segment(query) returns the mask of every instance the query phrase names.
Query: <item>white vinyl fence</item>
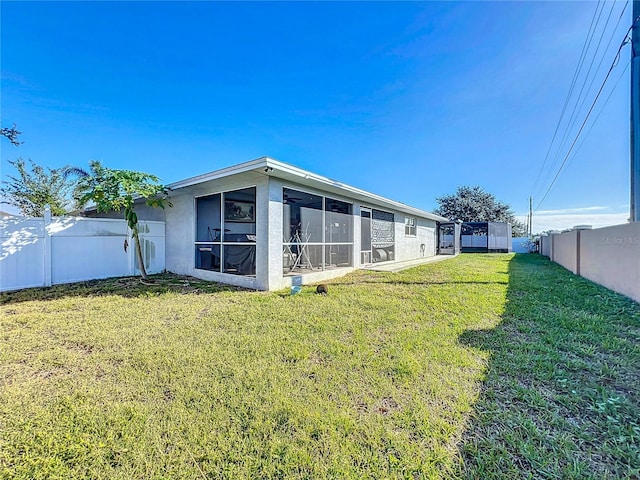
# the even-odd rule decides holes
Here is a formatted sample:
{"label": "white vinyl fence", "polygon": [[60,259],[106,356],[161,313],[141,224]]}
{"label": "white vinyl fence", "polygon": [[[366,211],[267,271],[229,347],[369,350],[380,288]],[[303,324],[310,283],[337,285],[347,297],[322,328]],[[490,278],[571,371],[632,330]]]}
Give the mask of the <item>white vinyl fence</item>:
{"label": "white vinyl fence", "polygon": [[[135,275],[139,273],[135,256],[135,247],[124,220],[104,219],[77,217],[51,217],[47,215],[43,218],[8,217],[0,219],[0,291],[14,290],[102,278]],[[147,273],[159,273],[165,269],[165,223],[156,221],[140,221],[140,236]],[[128,242],[127,252],[124,249],[125,238]]]}

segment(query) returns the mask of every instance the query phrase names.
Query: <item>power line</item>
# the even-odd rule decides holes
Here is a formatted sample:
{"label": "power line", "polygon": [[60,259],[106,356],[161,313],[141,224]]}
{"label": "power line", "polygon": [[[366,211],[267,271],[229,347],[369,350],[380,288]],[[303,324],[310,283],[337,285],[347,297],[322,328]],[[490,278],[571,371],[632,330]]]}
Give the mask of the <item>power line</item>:
{"label": "power line", "polygon": [[547,197],[566,163],[570,155],[596,104],[613,69],[617,66],[622,48],[629,43],[629,34],[638,18],[635,18],[631,26],[627,31],[619,47],[612,63],[585,117],[575,137],[551,183],[535,209],[537,211],[538,209]]}
{"label": "power line", "polygon": [[[602,42],[606,28],[609,22],[615,3],[612,3],[612,7],[603,27],[590,63],[582,83],[579,93],[569,120],[566,127],[561,141],[558,147],[553,163],[550,168],[551,172],[556,164],[565,145],[570,133],[574,126],[583,105],[587,98],[590,88],[585,91],[585,87],[592,71],[594,63]],[[594,72],[593,78],[594,80],[598,72]],[[604,5],[600,13],[604,10]]]}
{"label": "power line", "polygon": [[[605,60],[606,53],[610,46],[612,41],[615,36],[615,32],[616,32],[628,5],[628,1],[627,1],[620,14],[607,44],[603,52],[597,67],[595,71],[599,71],[603,61]],[[588,88],[587,87],[587,92],[590,91],[596,78],[596,74],[592,78]],[[578,109],[581,110],[586,100],[586,95]],[[608,25],[608,19],[607,22]]]}
{"label": "power line", "polygon": [[587,137],[599,119],[605,108],[610,99],[617,88],[620,82],[625,75],[631,64],[631,58],[627,63],[624,69],[618,78],[614,86],[605,100],[601,108],[591,124],[581,142],[578,146],[570,159],[567,164],[567,169],[575,158],[581,149],[585,142]]}
{"label": "power line", "polygon": [[[597,69],[593,71],[594,64],[604,37],[605,32],[611,18],[615,4],[613,3],[606,21],[600,33],[596,48],[592,55],[588,69],[583,79],[580,91],[574,105],[573,110],[565,128],[562,139],[557,148],[554,156],[544,180],[543,184],[548,184],[554,171],[560,163],[564,149],[566,148],[567,143],[579,117],[580,113],[584,111],[583,107],[588,98],[592,86],[597,76],[598,71],[603,59],[607,52],[606,48],[604,49],[601,60]],[[590,78],[589,88],[585,88]],[[610,39],[615,35],[615,28]],[[623,14],[626,9],[626,4],[623,9]]]}
{"label": "power line", "polygon": [[534,193],[541,175],[543,171],[555,140],[574,89],[585,59],[586,57],[586,53],[591,42],[592,37],[595,30],[594,22],[596,21],[596,15],[599,18],[598,12],[600,0],[596,5],[587,34],[582,49],[567,96],[566,97],[560,117],[554,131],[553,136],[548,148],[542,165],[537,175],[532,188],[532,194]]}
{"label": "power line", "polygon": [[[613,3],[603,27],[602,27],[595,51],[594,51],[587,71],[582,82],[581,89],[563,133],[562,140],[558,145],[557,149],[552,161],[548,162],[550,152],[557,137],[557,133],[561,124],[562,115],[550,144],[542,166],[538,173],[532,192],[537,192],[536,187],[540,185],[548,183],[552,173],[560,161],[562,151],[567,142],[568,136],[576,122],[578,113],[582,110],[587,99],[587,95],[591,90],[599,70],[604,60],[629,3],[627,0],[620,13],[606,45],[602,51],[598,64],[595,70],[593,68],[610,21],[614,11],[615,3]],[[594,31],[590,31],[585,44],[588,49],[592,43],[596,33],[601,15],[604,9],[604,3],[602,8],[594,12],[594,16],[592,20],[592,27],[595,23]],[[568,104],[575,87],[574,83],[565,102],[564,113]],[[586,58],[585,52],[583,47],[579,66],[584,66]],[[543,176],[544,168],[548,164],[549,166],[548,173]],[[576,70],[575,81],[579,76],[579,70]],[[544,182],[541,184],[537,180],[544,177]]]}

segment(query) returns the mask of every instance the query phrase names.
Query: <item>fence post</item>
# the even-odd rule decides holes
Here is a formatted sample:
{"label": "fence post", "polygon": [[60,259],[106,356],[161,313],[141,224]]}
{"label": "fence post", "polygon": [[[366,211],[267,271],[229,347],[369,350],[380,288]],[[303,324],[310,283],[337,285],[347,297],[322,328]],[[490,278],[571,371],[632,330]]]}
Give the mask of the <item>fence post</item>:
{"label": "fence post", "polygon": [[576,232],[576,274],[581,276],[581,238],[582,230],[589,230],[593,227],[590,225],[578,225],[573,227]]}
{"label": "fence post", "polygon": [[52,220],[50,206],[46,204],[44,211],[44,259],[43,257],[44,265],[44,277],[43,282],[44,286],[52,286],[52,258],[51,235],[49,228]]}

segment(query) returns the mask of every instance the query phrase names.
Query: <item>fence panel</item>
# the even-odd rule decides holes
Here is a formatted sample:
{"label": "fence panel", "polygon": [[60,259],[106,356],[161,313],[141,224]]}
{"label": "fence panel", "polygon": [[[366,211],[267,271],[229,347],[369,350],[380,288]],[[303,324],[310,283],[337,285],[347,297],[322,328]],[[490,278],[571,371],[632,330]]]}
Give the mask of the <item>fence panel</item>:
{"label": "fence panel", "polygon": [[[143,222],[141,221],[139,225],[141,238],[141,243],[145,267],[148,273],[158,273],[165,270],[165,222]],[[134,262],[135,270],[139,274],[137,262]],[[130,248],[135,248],[131,243]]]}
{"label": "fence panel", "polygon": [[45,238],[44,220],[11,217],[6,219],[0,219],[0,290],[7,290],[34,287],[44,285],[45,271],[44,257],[45,247],[44,236]]}
{"label": "fence panel", "polygon": [[[2,242],[0,254],[0,291],[65,283],[102,278],[139,274],[135,260],[135,248],[127,230],[126,222],[122,220],[75,217],[63,217],[51,219],[27,219],[19,217],[0,219],[0,234]],[[157,273],[165,269],[165,222],[146,222],[140,222],[141,241],[147,273]],[[126,239],[129,245],[126,252],[123,247]]]}
{"label": "fence panel", "polygon": [[131,275],[131,271],[128,253],[123,250],[124,237],[88,236],[86,237],[52,237],[52,283],[56,284],[76,282],[91,279]]}

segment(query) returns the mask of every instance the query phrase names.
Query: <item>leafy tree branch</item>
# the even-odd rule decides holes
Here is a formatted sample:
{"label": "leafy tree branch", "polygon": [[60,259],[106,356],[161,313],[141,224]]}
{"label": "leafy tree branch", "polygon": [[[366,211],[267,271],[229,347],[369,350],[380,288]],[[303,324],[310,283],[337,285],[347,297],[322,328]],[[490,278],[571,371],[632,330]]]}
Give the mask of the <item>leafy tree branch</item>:
{"label": "leafy tree branch", "polygon": [[69,166],[57,169],[46,168],[38,165],[29,158],[30,168],[22,158],[7,162],[17,170],[18,176],[9,175],[0,188],[1,202],[17,207],[22,215],[30,217],[43,217],[46,204],[50,206],[52,215],[57,216],[63,215],[72,209],[71,193],[73,188],[73,183],[68,180],[65,173]]}

